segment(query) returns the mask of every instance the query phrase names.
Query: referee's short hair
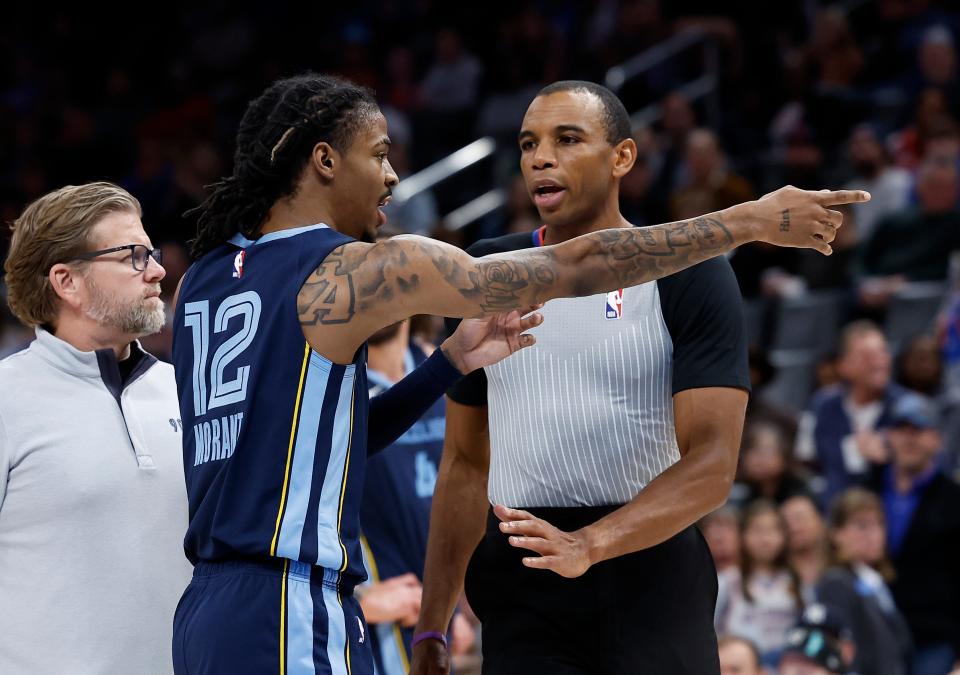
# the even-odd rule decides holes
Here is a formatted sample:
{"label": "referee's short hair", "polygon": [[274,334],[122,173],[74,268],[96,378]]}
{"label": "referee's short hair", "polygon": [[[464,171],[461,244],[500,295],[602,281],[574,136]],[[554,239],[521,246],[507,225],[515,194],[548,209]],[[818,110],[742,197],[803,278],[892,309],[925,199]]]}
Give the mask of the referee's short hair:
{"label": "referee's short hair", "polygon": [[584,92],[593,95],[600,101],[603,111],[602,123],[605,129],[607,140],[611,145],[615,145],[632,136],[632,131],[629,116],[625,107],[618,97],[608,88],[593,82],[578,80],[565,80],[556,82],[546,86],[538,92],[537,97],[562,92]]}
{"label": "referee's short hair", "polygon": [[88,251],[91,245],[90,238],[91,229],[106,215],[117,212],[130,212],[142,217],[141,206],[137,199],[121,187],[107,182],[96,182],[76,186],[68,185],[45,195],[32,202],[11,225],[12,235],[9,252],[5,265],[8,303],[13,314],[26,326],[53,326],[59,310],[58,297],[49,280],[50,268],[56,264],[68,261]]}

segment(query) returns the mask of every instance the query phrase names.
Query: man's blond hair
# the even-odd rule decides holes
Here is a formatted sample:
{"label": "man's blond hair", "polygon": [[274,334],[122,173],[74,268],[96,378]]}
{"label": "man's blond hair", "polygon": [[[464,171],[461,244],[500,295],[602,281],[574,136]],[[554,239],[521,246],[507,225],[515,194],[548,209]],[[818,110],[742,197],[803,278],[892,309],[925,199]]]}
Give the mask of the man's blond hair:
{"label": "man's blond hair", "polygon": [[66,186],[45,195],[32,202],[10,226],[13,231],[10,248],[5,267],[9,306],[14,315],[27,326],[53,326],[58,313],[58,297],[49,280],[49,271],[54,264],[66,262],[88,251],[92,228],[109,214],[119,212],[134,212],[138,217],[143,214],[138,200],[119,186],[106,182],[95,182],[77,186]]}

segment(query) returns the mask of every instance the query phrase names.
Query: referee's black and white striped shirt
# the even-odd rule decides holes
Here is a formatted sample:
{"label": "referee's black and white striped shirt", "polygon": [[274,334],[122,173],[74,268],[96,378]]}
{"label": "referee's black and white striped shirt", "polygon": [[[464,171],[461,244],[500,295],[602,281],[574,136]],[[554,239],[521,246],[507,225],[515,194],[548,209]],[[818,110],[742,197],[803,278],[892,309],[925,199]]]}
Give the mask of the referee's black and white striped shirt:
{"label": "referee's black and white striped shirt", "polygon": [[[682,390],[704,387],[750,388],[740,292],[728,261],[718,257],[664,279],[614,293],[550,301],[543,307],[544,323],[533,331],[538,343],[462,380],[447,393],[459,404],[489,406],[491,456],[488,489],[490,501],[516,507],[562,507],[624,504],[680,457],[675,435],[672,396]],[[543,231],[480,241],[467,250],[474,257],[539,245]]]}

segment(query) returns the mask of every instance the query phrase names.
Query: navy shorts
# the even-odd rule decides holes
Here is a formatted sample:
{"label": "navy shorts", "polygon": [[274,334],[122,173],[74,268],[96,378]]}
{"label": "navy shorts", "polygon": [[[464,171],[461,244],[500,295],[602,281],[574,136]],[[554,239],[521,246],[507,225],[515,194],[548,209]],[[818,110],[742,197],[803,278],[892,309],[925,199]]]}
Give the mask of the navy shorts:
{"label": "navy shorts", "polygon": [[355,582],[334,571],[294,561],[279,559],[263,563],[240,561],[216,563],[197,563],[192,580],[181,598],[174,617],[173,642],[174,671],[178,675],[205,675],[278,673],[282,675],[372,675],[374,671],[367,626],[358,603],[352,595]]}

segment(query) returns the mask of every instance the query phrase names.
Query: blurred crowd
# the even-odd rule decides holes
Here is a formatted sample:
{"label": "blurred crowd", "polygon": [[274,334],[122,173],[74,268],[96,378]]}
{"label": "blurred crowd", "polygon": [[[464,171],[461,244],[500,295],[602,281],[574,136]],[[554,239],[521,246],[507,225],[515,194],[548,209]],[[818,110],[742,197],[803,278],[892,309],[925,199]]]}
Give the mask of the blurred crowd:
{"label": "blurred crowd", "polygon": [[[661,114],[634,133],[640,159],[621,187],[623,213],[638,225],[688,218],[755,198],[781,185],[866,188],[874,199],[848,211],[832,257],[752,243],[730,257],[744,295],[754,389],[743,439],[739,477],[728,505],[701,523],[720,573],[717,630],[725,637],[720,650],[775,668],[815,634],[827,636],[817,658],[857,673],[947,673],[960,658],[960,405],[960,11],[947,0],[879,0],[838,4],[743,2],[722,8],[703,0],[618,0],[488,3],[479,22],[474,7],[428,0],[362,0],[333,8],[281,2],[240,7],[224,2],[166,7],[136,26],[105,7],[39,9],[10,7],[0,35],[0,218],[10,223],[30,200],[62,184],[109,178],[131,191],[142,202],[148,234],[164,251],[166,300],[190,262],[184,244],[192,237],[193,220],[183,215],[230,166],[231,144],[244,103],[280,75],[307,69],[336,72],[375,89],[390,123],[392,164],[402,179],[484,134],[498,139],[494,159],[388,210],[394,227],[466,244],[479,237],[533,229],[540,224],[518,172],[515,137],[526,106],[542,84],[567,77],[602,81],[607,69],[685,30],[700,29],[719,51],[719,87],[706,98],[689,99],[676,89],[704,63],[698,52],[666,61],[618,91],[630,112],[657,103]],[[441,216],[493,186],[506,189],[506,206],[457,232],[444,231]],[[12,353],[33,338],[0,303],[0,356]],[[143,343],[160,357],[169,354],[169,329]]]}

